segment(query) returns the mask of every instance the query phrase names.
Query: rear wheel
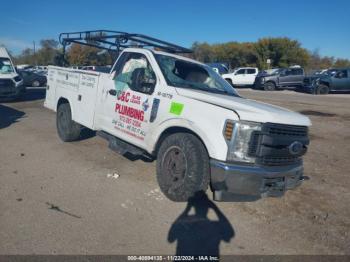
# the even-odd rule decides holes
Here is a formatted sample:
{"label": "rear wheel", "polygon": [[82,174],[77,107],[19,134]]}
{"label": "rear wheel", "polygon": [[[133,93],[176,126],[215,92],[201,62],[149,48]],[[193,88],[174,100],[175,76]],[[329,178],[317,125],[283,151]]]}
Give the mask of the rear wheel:
{"label": "rear wheel", "polygon": [[274,83],[272,82],[268,82],[264,84],[264,90],[267,91],[272,91],[276,90],[276,87]]}
{"label": "rear wheel", "polygon": [[56,119],[56,123],[58,134],[61,140],[65,142],[68,142],[77,140],[80,136],[81,129],[81,125],[77,123],[72,120],[71,109],[69,103],[64,103],[60,105],[59,106],[57,112]]}
{"label": "rear wheel", "polygon": [[209,156],[202,142],[194,135],[186,133],[178,133],[167,136],[162,143],[158,151],[157,160],[157,179],[161,190],[167,198],[173,201],[186,201],[198,191],[206,191],[208,187],[210,174],[209,167]]}
{"label": "rear wheel", "polygon": [[325,85],[321,84],[317,87],[316,92],[316,94],[323,95],[328,94],[329,92],[329,87]]}

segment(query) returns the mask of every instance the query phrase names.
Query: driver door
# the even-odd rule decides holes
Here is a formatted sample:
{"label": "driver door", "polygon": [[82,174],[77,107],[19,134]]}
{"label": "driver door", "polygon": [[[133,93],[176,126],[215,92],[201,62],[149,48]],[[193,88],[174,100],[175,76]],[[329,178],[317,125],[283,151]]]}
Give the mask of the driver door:
{"label": "driver door", "polygon": [[333,88],[333,89],[339,91],[343,91],[350,90],[350,81],[348,73],[348,70],[341,70],[337,72],[337,73],[333,78],[332,76]]}
{"label": "driver door", "polygon": [[246,79],[246,69],[239,69],[235,74],[232,80],[233,84],[240,86],[241,85],[245,85],[247,80]]}
{"label": "driver door", "polygon": [[149,131],[150,125],[150,110],[153,100],[153,95],[156,83],[156,76],[145,54],[132,52],[124,52],[118,60],[116,64],[112,79],[105,84],[104,91],[103,103],[104,129],[111,134],[128,142],[144,148],[145,144],[145,138]]}

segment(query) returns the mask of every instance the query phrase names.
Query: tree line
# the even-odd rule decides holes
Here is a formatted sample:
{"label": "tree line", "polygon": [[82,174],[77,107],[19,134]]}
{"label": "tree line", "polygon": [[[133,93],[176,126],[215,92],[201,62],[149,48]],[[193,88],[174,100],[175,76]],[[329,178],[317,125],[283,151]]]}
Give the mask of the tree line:
{"label": "tree line", "polygon": [[[317,50],[310,51],[302,47],[301,42],[285,37],[282,38],[264,38],[260,39],[256,42],[232,42],[213,44],[209,44],[205,42],[195,42],[192,46],[193,52],[190,56],[195,59],[205,63],[215,62],[226,63],[230,68],[234,68],[242,66],[252,66],[261,69],[284,67],[299,65],[309,70],[318,69],[333,68],[350,67],[350,59],[335,58],[330,56],[321,56]],[[62,53],[62,49],[57,41],[50,39],[40,40],[40,48],[34,52],[34,50],[29,48],[23,50],[22,53],[14,57],[15,64],[46,65],[52,65],[59,64]],[[84,46],[76,44],[72,44],[66,51],[66,59],[69,65],[108,65],[113,64],[113,59],[108,52],[103,52],[99,49],[94,47]],[[270,63],[267,63],[268,59]]]}

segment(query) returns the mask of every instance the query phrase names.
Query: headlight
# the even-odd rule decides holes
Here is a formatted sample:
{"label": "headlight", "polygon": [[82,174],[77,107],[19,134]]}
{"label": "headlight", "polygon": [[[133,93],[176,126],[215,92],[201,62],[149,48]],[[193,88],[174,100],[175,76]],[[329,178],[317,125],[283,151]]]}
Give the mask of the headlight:
{"label": "headlight", "polygon": [[263,76],[260,81],[262,82],[260,83],[264,83],[265,82],[265,78]]}
{"label": "headlight", "polygon": [[15,82],[19,82],[23,80],[22,79],[20,76],[15,76],[17,77],[14,77]]}
{"label": "headlight", "polygon": [[240,121],[235,121],[227,120],[225,125],[224,132],[224,136],[226,140],[228,147],[227,157],[227,161],[236,161],[240,162],[253,163],[256,158],[248,156],[249,144],[251,137],[253,131],[261,131],[261,125],[260,123]]}

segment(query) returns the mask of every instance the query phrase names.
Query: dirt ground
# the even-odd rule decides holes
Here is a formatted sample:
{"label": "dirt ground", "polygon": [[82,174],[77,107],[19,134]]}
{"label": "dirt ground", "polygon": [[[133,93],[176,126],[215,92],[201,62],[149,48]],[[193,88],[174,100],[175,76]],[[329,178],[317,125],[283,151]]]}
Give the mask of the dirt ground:
{"label": "dirt ground", "polygon": [[[212,195],[207,191],[209,198],[204,204],[188,203],[175,203],[166,199],[158,189],[155,174],[155,162],[132,161],[109,150],[106,141],[98,137],[86,135],[85,139],[72,143],[63,143],[58,139],[55,126],[55,114],[43,107],[44,90],[31,90],[21,102],[0,103],[0,254],[155,254],[172,254],[199,249],[207,244],[223,254],[350,254],[350,142],[350,94],[335,94],[323,96],[316,96],[288,91],[268,92],[239,89],[240,94],[246,97],[288,108],[309,116],[314,124],[311,128],[311,145],[305,159],[305,174],[311,178],[300,187],[289,192],[282,198],[268,198],[248,203],[231,203],[211,202]],[[205,223],[194,226],[194,210],[208,212]]]}

